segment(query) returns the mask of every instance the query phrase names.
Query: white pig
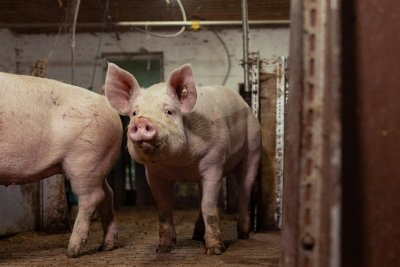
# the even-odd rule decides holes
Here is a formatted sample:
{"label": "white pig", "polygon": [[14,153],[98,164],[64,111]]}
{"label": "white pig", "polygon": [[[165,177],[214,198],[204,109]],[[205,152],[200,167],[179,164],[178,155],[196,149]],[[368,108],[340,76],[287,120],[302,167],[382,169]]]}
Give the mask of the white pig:
{"label": "white pig", "polygon": [[117,230],[113,207],[113,193],[105,179],[118,156],[122,135],[122,127],[118,113],[109,106],[105,97],[82,88],[66,84],[53,80],[28,76],[0,73],[0,184],[6,185],[31,183],[55,174],[64,173],[71,183],[72,189],[78,198],[78,212],[68,247],[68,255],[72,257],[82,255],[88,236],[91,217],[98,208],[104,232],[103,244],[100,249],[107,250],[112,249],[117,235]]}
{"label": "white pig", "polygon": [[195,228],[193,238],[198,240],[205,239],[206,254],[222,254],[224,246],[219,225],[218,202],[223,177],[229,172],[233,171],[239,176],[238,237],[244,239],[248,238],[249,230],[249,216],[248,212],[251,189],[256,177],[259,165],[261,136],[259,123],[249,107],[239,95],[224,86],[196,87],[193,74],[190,65],[184,65],[171,72],[166,83],[160,83],[145,89],[140,88],[134,76],[109,62],[105,86],[105,93],[111,105],[121,114],[131,116],[127,131],[129,152],[134,160],[145,165],[147,180],[159,208],[159,244],[156,252],[170,252],[176,237],[172,214],[174,203],[174,182],[187,180],[198,181],[202,190],[201,209]]}

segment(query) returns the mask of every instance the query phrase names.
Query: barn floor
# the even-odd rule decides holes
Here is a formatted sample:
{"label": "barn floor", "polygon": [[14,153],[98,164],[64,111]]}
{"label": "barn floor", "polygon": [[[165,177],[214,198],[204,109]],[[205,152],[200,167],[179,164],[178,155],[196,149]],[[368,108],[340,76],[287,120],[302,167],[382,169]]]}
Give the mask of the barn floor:
{"label": "barn floor", "polygon": [[36,232],[28,232],[6,237],[0,238],[0,266],[19,266],[23,265],[36,266],[69,266],[73,265],[88,266],[106,266],[110,265],[125,266],[252,266],[256,265],[269,266],[278,266],[280,253],[280,232],[252,233],[249,240],[238,240],[236,233],[236,223],[233,215],[223,215],[221,225],[227,249],[223,255],[217,256],[208,256],[204,254],[203,243],[191,240],[191,236],[197,214],[195,210],[176,210],[174,216],[178,241],[171,254],[156,254],[155,251],[158,239],[158,214],[156,208],[125,208],[117,212],[119,231],[119,236],[114,250],[106,252],[96,252],[96,247],[101,244],[102,232],[99,221],[93,221],[86,254],[78,258],[67,258],[66,253],[70,233],[51,234]]}

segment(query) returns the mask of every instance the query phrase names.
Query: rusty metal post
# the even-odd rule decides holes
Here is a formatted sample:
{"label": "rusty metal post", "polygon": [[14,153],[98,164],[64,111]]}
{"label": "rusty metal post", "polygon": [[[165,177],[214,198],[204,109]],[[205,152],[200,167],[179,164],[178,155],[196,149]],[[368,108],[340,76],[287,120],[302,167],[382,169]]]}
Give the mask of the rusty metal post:
{"label": "rusty metal post", "polygon": [[339,244],[340,236],[340,170],[341,166],[340,133],[339,91],[340,87],[339,64],[340,41],[338,27],[339,23],[338,2],[334,0],[320,1],[308,0],[304,2],[303,17],[303,89],[301,146],[300,155],[299,232],[298,248],[299,252],[299,264],[303,266],[325,266],[338,267],[340,262]]}
{"label": "rusty metal post", "polygon": [[282,250],[281,265],[285,267],[294,267],[299,266],[298,261],[298,254],[297,243],[299,232],[298,222],[299,204],[299,189],[300,159],[301,117],[303,92],[302,90],[303,42],[302,30],[303,26],[303,1],[291,0],[291,12],[290,17],[291,21],[289,57],[288,60],[288,71],[290,91],[287,102],[286,113],[287,126],[285,132],[285,148],[284,166],[285,164],[284,174],[286,178],[284,182],[284,195],[282,223]]}
{"label": "rusty metal post", "polygon": [[[293,66],[290,88],[291,88],[288,104],[288,131],[285,146],[289,148],[285,174],[287,188],[284,214],[290,218],[284,218],[283,234],[284,242],[294,242],[284,248],[288,250],[283,253],[283,266],[297,266],[312,267],[319,266],[340,267],[340,223],[341,187],[340,180],[341,158],[340,95],[340,34],[339,30],[340,14],[339,2],[334,0],[306,0],[299,2],[293,1],[295,19],[300,21],[293,21],[292,25],[303,25],[292,29],[293,42],[301,42],[301,50],[294,54],[294,46],[299,44],[292,44],[291,55],[293,62],[289,67]],[[301,124],[291,126],[298,118]],[[293,113],[300,112],[300,119]]]}
{"label": "rusty metal post", "polygon": [[303,30],[303,86],[302,121],[301,123],[302,129],[300,159],[300,178],[299,211],[299,235],[298,246],[299,262],[300,266],[318,266],[320,249],[320,240],[321,194],[323,171],[322,173],[323,139],[323,106],[325,79],[324,78],[325,64],[324,47],[323,43],[326,37],[326,30],[323,26],[325,22],[324,6],[323,1],[318,1],[306,0],[303,12],[304,19]]}

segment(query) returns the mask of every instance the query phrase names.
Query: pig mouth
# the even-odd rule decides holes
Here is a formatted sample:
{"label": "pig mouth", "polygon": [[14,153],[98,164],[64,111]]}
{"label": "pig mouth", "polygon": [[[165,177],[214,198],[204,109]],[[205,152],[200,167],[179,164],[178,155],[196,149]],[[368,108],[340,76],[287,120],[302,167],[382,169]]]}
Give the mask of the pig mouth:
{"label": "pig mouth", "polygon": [[146,154],[155,154],[158,149],[159,149],[160,145],[158,142],[150,141],[143,141],[145,140],[141,141],[135,142],[136,146],[142,151]]}

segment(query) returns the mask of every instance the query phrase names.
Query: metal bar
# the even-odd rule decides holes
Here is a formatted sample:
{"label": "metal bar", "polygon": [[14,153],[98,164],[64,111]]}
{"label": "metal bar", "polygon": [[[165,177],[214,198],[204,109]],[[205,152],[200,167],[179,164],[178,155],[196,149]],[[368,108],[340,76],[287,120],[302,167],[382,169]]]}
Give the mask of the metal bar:
{"label": "metal bar", "polygon": [[242,0],[242,16],[243,46],[243,58],[244,78],[244,89],[245,93],[250,91],[249,84],[249,68],[248,70],[249,65],[248,58],[249,54],[248,43],[249,38],[248,37],[249,26],[248,21],[248,9],[247,0]]}
{"label": "metal bar", "polygon": [[75,56],[76,36],[76,27],[79,10],[81,1],[80,0],[76,0],[75,6],[75,10],[73,18],[72,30],[71,37],[71,84],[74,85],[75,83]]}
{"label": "metal bar", "polygon": [[[198,21],[194,20],[192,21],[130,21],[110,22],[106,23],[106,26],[121,27],[142,27],[146,26],[155,27],[172,27],[191,26],[195,24],[202,26],[241,26],[243,23],[243,21],[234,20],[228,21]],[[5,23],[0,23],[0,28],[8,28],[12,29],[25,28],[58,28],[60,25],[56,23],[13,23],[9,24]],[[291,20],[251,20],[247,22],[249,25],[258,26],[289,26]],[[83,27],[92,28],[98,27],[102,27],[103,24],[95,22],[91,23],[77,23],[77,28]]]}
{"label": "metal bar", "polygon": [[284,130],[285,114],[286,92],[286,61],[285,57],[281,57],[280,62],[276,63],[277,69],[277,82],[276,109],[276,151],[275,155],[276,167],[276,190],[275,188],[276,196],[275,221],[277,224],[278,228],[282,228],[282,216],[283,194],[284,170]]}
{"label": "metal bar", "polygon": [[300,153],[300,185],[299,208],[299,229],[298,254],[299,266],[329,266],[325,264],[320,264],[327,259],[321,257],[322,251],[326,251],[325,234],[322,230],[323,226],[324,218],[323,218],[325,203],[322,203],[325,198],[322,194],[323,190],[323,186],[326,182],[328,172],[324,169],[324,159],[325,153],[324,149],[326,142],[324,129],[326,117],[324,106],[327,68],[326,56],[327,50],[326,41],[327,31],[326,2],[308,0],[304,2],[303,44],[303,81],[302,126],[301,144]]}
{"label": "metal bar", "polygon": [[251,80],[251,104],[253,112],[258,119],[259,115],[259,85],[260,81],[259,77],[260,67],[260,53],[258,52],[254,52],[256,53],[251,53],[250,57],[249,64],[251,64],[251,72],[250,70],[251,76],[250,74]]}
{"label": "metal bar", "polygon": [[286,112],[286,118],[287,124],[285,130],[285,151],[284,163],[285,167],[284,174],[286,178],[284,182],[284,196],[282,220],[282,248],[281,267],[296,267],[301,266],[298,260],[298,238],[300,230],[299,225],[299,202],[300,172],[301,126],[302,101],[303,97],[302,82],[303,84],[303,75],[302,71],[303,67],[303,26],[304,22],[303,15],[303,9],[304,1],[290,0],[290,16],[292,23],[290,30],[290,46],[289,50],[290,60],[288,60],[288,75],[290,86],[290,94],[287,101]]}

